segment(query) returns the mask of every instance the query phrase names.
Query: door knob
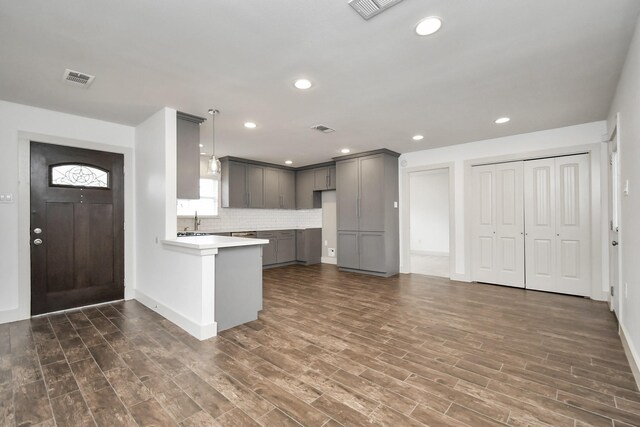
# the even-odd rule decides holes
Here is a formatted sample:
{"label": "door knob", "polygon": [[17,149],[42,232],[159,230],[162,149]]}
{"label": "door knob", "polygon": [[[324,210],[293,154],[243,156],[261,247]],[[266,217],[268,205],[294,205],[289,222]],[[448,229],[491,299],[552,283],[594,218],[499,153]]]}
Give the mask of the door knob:
{"label": "door knob", "polygon": [[618,242],[614,240],[613,242],[612,240],[612,244],[613,246],[617,246],[619,243]]}
{"label": "door knob", "polygon": [[36,239],[33,241],[34,245],[40,245],[44,242],[42,240],[38,238],[39,239]]}

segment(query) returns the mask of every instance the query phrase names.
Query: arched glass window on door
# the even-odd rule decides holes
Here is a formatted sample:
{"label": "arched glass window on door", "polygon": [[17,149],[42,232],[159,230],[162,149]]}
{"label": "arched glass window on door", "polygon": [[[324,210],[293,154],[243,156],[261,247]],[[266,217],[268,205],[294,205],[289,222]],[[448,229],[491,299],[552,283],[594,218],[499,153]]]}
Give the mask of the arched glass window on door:
{"label": "arched glass window on door", "polygon": [[108,189],[110,184],[109,176],[110,172],[99,168],[83,164],[61,164],[52,166],[50,170],[50,185],[56,187],[70,187],[93,188],[103,188]]}

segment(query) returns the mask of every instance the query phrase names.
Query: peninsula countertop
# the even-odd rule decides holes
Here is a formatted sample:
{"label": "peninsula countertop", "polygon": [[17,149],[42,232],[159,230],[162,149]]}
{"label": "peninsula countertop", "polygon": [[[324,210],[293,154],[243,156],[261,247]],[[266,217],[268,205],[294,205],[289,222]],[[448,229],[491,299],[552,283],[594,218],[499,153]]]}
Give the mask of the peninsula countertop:
{"label": "peninsula countertop", "polygon": [[231,237],[211,235],[209,236],[196,236],[180,237],[170,240],[164,240],[161,242],[165,245],[181,247],[185,248],[202,250],[211,249],[227,248],[244,246],[263,245],[268,245],[270,240],[253,238]]}

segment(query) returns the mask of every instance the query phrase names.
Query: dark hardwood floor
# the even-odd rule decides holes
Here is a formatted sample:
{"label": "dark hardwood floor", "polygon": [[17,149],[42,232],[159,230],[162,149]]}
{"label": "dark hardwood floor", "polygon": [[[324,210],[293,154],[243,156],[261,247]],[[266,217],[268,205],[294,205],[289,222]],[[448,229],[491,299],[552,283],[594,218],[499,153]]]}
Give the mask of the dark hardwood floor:
{"label": "dark hardwood floor", "polygon": [[226,331],[216,338],[201,343],[135,300],[0,325],[0,425],[5,426],[41,425],[45,426],[118,425],[248,426],[253,425],[294,426],[382,425],[395,426],[495,426],[622,426],[640,425],[640,398],[616,330],[616,321],[605,304],[579,298],[486,285],[469,284],[416,275],[404,275],[387,279],[338,272],[334,266],[321,265],[308,267],[292,266],[264,271],[264,309],[257,321]]}

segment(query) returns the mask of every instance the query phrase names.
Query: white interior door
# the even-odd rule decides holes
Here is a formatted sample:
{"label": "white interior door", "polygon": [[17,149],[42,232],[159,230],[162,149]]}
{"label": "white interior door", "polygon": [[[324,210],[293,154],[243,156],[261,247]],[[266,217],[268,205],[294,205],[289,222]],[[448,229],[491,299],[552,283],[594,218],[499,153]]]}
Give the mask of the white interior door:
{"label": "white interior door", "polygon": [[540,159],[525,162],[525,235],[526,271],[526,287],[530,289],[553,289],[555,280],[555,233],[555,205],[556,201],[555,194],[555,159]]}
{"label": "white interior door", "polygon": [[586,296],[590,295],[591,279],[590,251],[590,177],[588,154],[545,159],[525,162],[525,186],[527,195],[525,199],[526,235],[526,288],[531,289]]}
{"label": "white interior door", "polygon": [[513,162],[495,165],[496,189],[496,228],[495,251],[497,283],[517,287],[524,287],[525,280],[524,265],[524,225],[523,210],[524,206],[523,195],[523,162]]}
{"label": "white interior door", "polygon": [[523,162],[512,162],[502,164],[473,167],[473,202],[474,210],[472,230],[473,237],[472,250],[472,280],[482,282],[519,287],[524,287],[523,191]]}
{"label": "white interior door", "polygon": [[480,282],[496,283],[497,277],[496,273],[497,269],[495,257],[496,224],[495,201],[495,176],[496,170],[495,165],[486,165],[472,167],[473,184],[472,188],[474,210],[472,228],[472,280]]}

